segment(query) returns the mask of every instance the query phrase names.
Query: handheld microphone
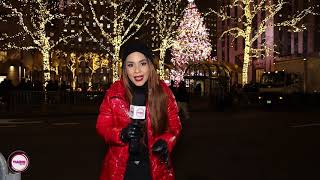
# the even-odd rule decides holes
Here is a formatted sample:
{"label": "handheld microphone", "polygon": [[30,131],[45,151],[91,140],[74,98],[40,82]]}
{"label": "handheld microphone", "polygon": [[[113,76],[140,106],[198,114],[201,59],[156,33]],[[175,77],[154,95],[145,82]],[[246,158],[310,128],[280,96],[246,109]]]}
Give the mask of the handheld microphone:
{"label": "handheld microphone", "polygon": [[[140,127],[142,126],[142,122],[145,120],[146,108],[145,103],[146,98],[145,97],[145,93],[137,91],[138,92],[133,93],[132,102],[132,103],[130,106],[130,108],[129,115],[132,120],[133,124],[138,126]],[[131,139],[129,143],[129,152],[132,153],[137,153],[140,151],[141,147],[140,137],[136,139]]]}

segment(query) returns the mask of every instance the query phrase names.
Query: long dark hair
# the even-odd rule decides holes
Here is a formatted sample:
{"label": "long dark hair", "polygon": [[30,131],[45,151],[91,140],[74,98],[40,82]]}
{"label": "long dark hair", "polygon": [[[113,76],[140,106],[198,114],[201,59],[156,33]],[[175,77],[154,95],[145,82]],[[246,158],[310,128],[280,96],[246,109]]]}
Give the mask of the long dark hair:
{"label": "long dark hair", "polygon": [[[148,60],[148,65],[150,69],[150,73],[148,81],[148,90],[147,101],[151,119],[151,124],[153,132],[153,135],[158,135],[163,133],[167,130],[168,124],[168,120],[167,107],[168,99],[167,95],[164,91],[160,84],[160,80],[155,68],[154,64],[147,58]],[[125,66],[125,62],[124,62],[122,70],[122,77],[126,91],[126,95],[129,102],[132,102],[132,94],[130,90],[129,80],[128,77]]]}

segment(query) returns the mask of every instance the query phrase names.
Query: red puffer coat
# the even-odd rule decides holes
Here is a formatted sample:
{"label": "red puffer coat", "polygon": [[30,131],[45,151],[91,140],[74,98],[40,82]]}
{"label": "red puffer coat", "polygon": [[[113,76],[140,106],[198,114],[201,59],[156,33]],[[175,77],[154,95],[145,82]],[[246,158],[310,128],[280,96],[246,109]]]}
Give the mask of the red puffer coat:
{"label": "red puffer coat", "polygon": [[[117,81],[108,89],[100,108],[100,112],[97,121],[96,127],[98,132],[104,139],[109,146],[107,153],[105,157],[100,178],[100,180],[123,180],[126,168],[128,157],[128,144],[124,144],[120,139],[120,131],[129,124],[131,120],[128,115],[129,107],[129,103],[125,97],[125,88],[122,81]],[[157,136],[152,135],[151,120],[149,111],[147,106],[146,115],[148,145],[152,179],[155,180],[174,180],[173,168],[167,169],[164,163],[160,162],[157,156],[152,153],[152,146],[159,138],[167,141],[169,153],[171,153],[181,129],[180,118],[179,120],[177,104],[171,91],[164,82],[161,81],[161,85],[168,97],[167,111],[168,113],[168,129],[164,134]]]}

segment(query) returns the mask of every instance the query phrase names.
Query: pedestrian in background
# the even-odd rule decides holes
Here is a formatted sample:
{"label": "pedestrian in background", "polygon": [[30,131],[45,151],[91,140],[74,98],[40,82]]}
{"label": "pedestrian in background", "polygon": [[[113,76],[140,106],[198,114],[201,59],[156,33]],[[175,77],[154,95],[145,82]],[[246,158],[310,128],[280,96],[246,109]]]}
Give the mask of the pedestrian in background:
{"label": "pedestrian in background", "polygon": [[176,92],[175,81],[173,80],[170,81],[170,86],[169,87],[173,93],[175,96],[176,94]]}
{"label": "pedestrian in background", "polygon": [[[101,105],[96,127],[98,132],[109,146],[107,152],[103,165],[100,180],[174,180],[174,174],[170,159],[170,154],[180,133],[181,127],[176,101],[170,89],[163,81],[159,80],[155,67],[152,52],[142,43],[136,41],[131,43],[124,49],[123,58],[122,76],[120,80],[113,83],[106,93],[105,97]],[[135,124],[129,116],[129,106],[132,102],[134,97],[138,97],[144,99],[146,110],[145,118],[140,125]],[[138,139],[141,147],[138,152],[131,153],[129,146],[134,139]]]}
{"label": "pedestrian in background", "polygon": [[184,81],[180,81],[179,86],[177,90],[176,96],[176,100],[178,104],[179,110],[179,114],[184,118],[187,120],[191,118],[190,117],[188,108],[189,98],[189,93],[187,92],[186,85]]}

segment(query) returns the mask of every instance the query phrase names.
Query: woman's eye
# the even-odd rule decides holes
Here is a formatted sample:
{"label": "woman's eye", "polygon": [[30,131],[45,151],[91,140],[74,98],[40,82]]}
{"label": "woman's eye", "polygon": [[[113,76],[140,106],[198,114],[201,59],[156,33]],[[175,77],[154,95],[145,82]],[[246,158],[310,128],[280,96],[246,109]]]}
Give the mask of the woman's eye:
{"label": "woman's eye", "polygon": [[144,66],[148,64],[146,62],[142,62],[141,65]]}
{"label": "woman's eye", "polygon": [[133,67],[133,64],[129,64],[126,66],[130,67]]}

